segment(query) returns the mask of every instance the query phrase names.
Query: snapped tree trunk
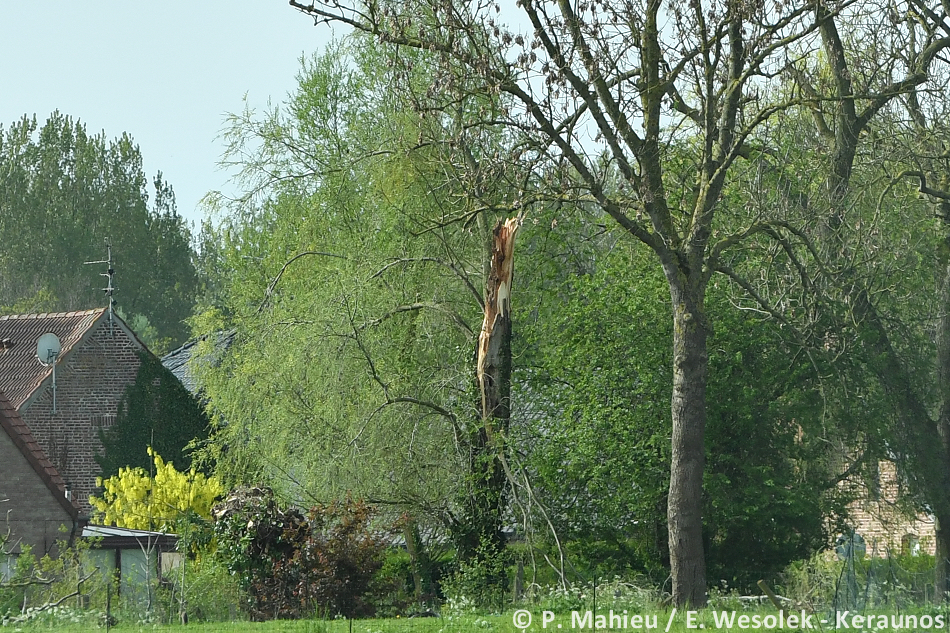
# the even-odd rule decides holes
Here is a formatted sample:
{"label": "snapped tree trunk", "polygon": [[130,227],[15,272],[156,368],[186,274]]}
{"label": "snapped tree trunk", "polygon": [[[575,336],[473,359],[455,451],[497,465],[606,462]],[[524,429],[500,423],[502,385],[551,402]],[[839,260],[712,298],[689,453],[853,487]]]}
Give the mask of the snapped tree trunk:
{"label": "snapped tree trunk", "polygon": [[671,472],[668,505],[669,548],[673,586],[673,605],[703,607],[707,601],[702,516],[703,492],[703,476],[705,461],[704,435],[706,422],[706,390],[708,363],[707,340],[710,329],[703,310],[703,298],[701,288],[691,292],[671,281],[674,325],[673,358],[672,438]]}
{"label": "snapped tree trunk", "polygon": [[[513,252],[515,236],[520,225],[520,218],[512,218],[503,223],[499,220],[492,232],[490,267],[486,283],[483,324],[479,335],[476,360],[476,377],[478,388],[480,422],[471,434],[470,477],[466,515],[460,523],[457,545],[461,559],[485,561],[501,553],[504,545],[502,530],[506,477],[500,457],[506,449],[505,442],[510,420],[511,359],[511,338],[512,330],[510,299],[513,274]],[[504,568],[499,568],[496,580],[501,587],[505,582]]]}
{"label": "snapped tree trunk", "polygon": [[493,229],[491,260],[486,288],[484,318],[478,341],[477,368],[477,378],[480,392],[482,425],[486,428],[490,441],[497,432],[506,433],[510,417],[511,339],[512,328],[510,309],[510,300],[513,275],[513,253],[515,236],[520,225],[520,219],[512,218],[503,223],[499,221]]}

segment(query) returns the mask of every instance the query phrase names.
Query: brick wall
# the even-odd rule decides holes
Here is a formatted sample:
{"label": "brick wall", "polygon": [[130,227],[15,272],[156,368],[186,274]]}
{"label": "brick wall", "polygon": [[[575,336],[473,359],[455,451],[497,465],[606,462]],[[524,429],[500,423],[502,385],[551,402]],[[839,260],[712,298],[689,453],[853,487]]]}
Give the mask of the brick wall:
{"label": "brick wall", "polygon": [[[67,540],[70,534],[59,531],[62,525],[71,530],[73,526],[72,519],[26,458],[4,431],[0,429],[0,462],[3,466],[3,477],[0,481],[0,500],[6,499],[0,505],[0,532],[5,532],[8,526],[12,533],[12,543],[31,545],[34,553],[40,556],[50,551],[57,540]],[[13,551],[19,551],[18,544]]]}
{"label": "brick wall", "polygon": [[935,553],[935,534],[933,518],[922,513],[912,518],[898,508],[897,503],[901,495],[899,480],[893,462],[881,461],[878,466],[878,486],[872,497],[855,502],[850,508],[851,522],[856,532],[865,539],[868,555],[882,557],[891,554],[910,553],[914,542],[918,543],[920,552],[932,555]]}
{"label": "brick wall", "polygon": [[95,481],[101,472],[94,456],[103,451],[98,436],[99,428],[111,424],[115,419],[119,402],[127,386],[135,380],[140,363],[137,344],[119,327],[110,328],[108,319],[103,318],[93,330],[57,367],[56,410],[54,414],[52,387],[48,384],[38,396],[20,410],[20,414],[51,461],[71,488],[81,513],[88,515],[93,511],[87,499],[97,491]]}

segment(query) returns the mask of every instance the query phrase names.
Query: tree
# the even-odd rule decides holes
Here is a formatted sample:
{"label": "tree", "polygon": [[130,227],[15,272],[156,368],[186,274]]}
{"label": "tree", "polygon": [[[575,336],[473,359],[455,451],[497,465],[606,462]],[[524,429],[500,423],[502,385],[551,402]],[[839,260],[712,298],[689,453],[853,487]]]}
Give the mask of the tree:
{"label": "tree", "polygon": [[[260,117],[248,111],[232,119],[230,157],[241,165],[247,196],[223,209],[207,268],[219,270],[223,279],[198,321],[200,333],[234,327],[239,335],[220,366],[203,368],[203,385],[215,408],[216,426],[209,454],[228,483],[270,483],[284,499],[324,502],[352,494],[448,530],[464,559],[500,549],[505,479],[490,432],[505,433],[503,352],[484,364],[478,378],[474,359],[480,322],[485,319],[482,280],[487,274],[489,237],[496,217],[480,213],[477,221],[432,230],[431,217],[461,213],[464,185],[445,173],[436,147],[414,151],[421,129],[431,124],[398,100],[378,74],[379,54],[366,42],[342,42],[332,53],[305,63],[298,90],[284,106]],[[483,404],[480,387],[496,385],[493,404]]]}
{"label": "tree", "polygon": [[[657,404],[668,401],[670,389],[666,361],[670,324],[663,309],[664,281],[642,248],[620,241],[600,251],[591,269],[564,278],[557,289],[545,292],[560,298],[545,309],[524,309],[529,339],[518,375],[534,414],[512,441],[527,455],[529,471],[535,473],[534,488],[544,500],[560,536],[576,554],[573,566],[591,565],[590,575],[608,575],[630,571],[649,574],[660,584],[666,577],[666,486],[669,469],[669,410]],[[845,500],[837,486],[833,447],[842,443],[838,424],[823,425],[823,404],[816,386],[820,379],[806,357],[787,343],[774,325],[758,314],[728,310],[729,289],[725,283],[711,286],[708,303],[723,314],[710,345],[710,395],[704,509],[704,533],[710,577],[741,590],[754,587],[757,580],[783,570],[790,561],[808,557],[826,543],[827,518],[839,513]],[[572,226],[547,241],[571,240],[579,229]],[[635,293],[607,293],[604,288],[632,286],[635,279]],[[532,253],[523,256],[529,266]]]}
{"label": "tree", "polygon": [[6,246],[0,256],[0,306],[6,311],[31,312],[86,309],[106,304],[101,291],[103,266],[84,266],[82,262],[101,260],[106,257],[106,241],[112,240],[118,290],[116,299],[130,317],[142,314],[156,330],[160,344],[156,352],[183,342],[189,331],[183,321],[189,316],[198,289],[188,228],[176,209],[173,190],[159,173],[154,180],[154,199],[150,208],[140,151],[128,134],[110,141],[104,134],[90,135],[83,124],[55,111],[41,127],[35,118],[24,117],[6,129],[0,128],[0,238]]}
{"label": "tree", "polygon": [[[667,511],[674,605],[705,605],[706,577],[702,530],[702,509],[709,337],[713,326],[705,304],[706,289],[726,253],[745,238],[770,228],[758,218],[745,218],[741,207],[722,197],[739,158],[755,154],[765,132],[763,125],[790,103],[775,80],[796,42],[819,27],[808,19],[810,7],[794,5],[766,6],[714,1],[686,6],[653,0],[619,6],[598,2],[543,4],[530,0],[519,2],[520,18],[531,24],[532,36],[510,32],[500,21],[501,6],[494,3],[463,7],[435,0],[413,3],[316,1],[306,5],[292,0],[290,4],[317,21],[340,23],[373,36],[392,50],[391,63],[399,69],[416,60],[406,50],[431,51],[438,74],[428,86],[409,85],[421,112],[449,118],[461,111],[473,113],[474,120],[459,130],[448,146],[460,148],[454,164],[468,166],[472,182],[525,178],[507,205],[518,210],[538,201],[595,203],[631,236],[653,250],[669,286],[672,317],[671,468]],[[468,139],[489,132],[506,138],[507,151],[473,157],[465,152]],[[684,136],[690,139],[688,162],[670,161],[669,146]],[[475,186],[470,193],[485,208],[498,208],[498,200],[479,198],[486,188]],[[475,95],[500,95],[499,108],[480,106]]]}
{"label": "tree", "polygon": [[[877,432],[875,455],[897,460],[905,481],[937,518],[938,561],[935,596],[944,596],[947,585],[946,553],[950,551],[950,499],[946,493],[950,484],[950,429],[941,419],[946,393],[943,340],[918,325],[927,322],[939,332],[945,307],[931,304],[934,274],[944,280],[937,239],[926,238],[929,210],[910,197],[906,187],[895,187],[903,178],[918,178],[920,194],[940,205],[946,192],[930,178],[939,149],[921,142],[920,130],[929,127],[927,118],[945,110],[940,88],[946,69],[940,55],[950,46],[947,7],[914,0],[894,7],[878,8],[876,15],[890,15],[888,22],[858,36],[841,34],[840,30],[876,7],[855,5],[842,12],[820,3],[814,7],[825,62],[813,56],[792,67],[792,82],[810,101],[804,113],[813,120],[813,132],[797,137],[812,141],[803,151],[828,158],[817,162],[816,182],[809,183],[781,165],[776,154],[762,156],[764,168],[775,175],[778,193],[770,205],[801,229],[782,244],[786,278],[779,302],[768,288],[741,283],[758,306],[789,326],[792,320],[811,346],[849,360],[851,377],[863,372],[877,398],[887,401],[886,429]],[[776,310],[790,290],[811,296],[797,305],[799,312]],[[900,193],[900,204],[885,204],[889,193]]]}
{"label": "tree", "polygon": [[177,470],[172,462],[165,462],[158,453],[150,447],[146,450],[153,463],[151,472],[139,467],[122,467],[117,475],[99,481],[104,490],[102,497],[90,497],[90,502],[99,513],[104,524],[134,529],[172,531],[177,521],[192,513],[210,521],[212,504],[225,491],[217,479],[192,470],[186,472]]}

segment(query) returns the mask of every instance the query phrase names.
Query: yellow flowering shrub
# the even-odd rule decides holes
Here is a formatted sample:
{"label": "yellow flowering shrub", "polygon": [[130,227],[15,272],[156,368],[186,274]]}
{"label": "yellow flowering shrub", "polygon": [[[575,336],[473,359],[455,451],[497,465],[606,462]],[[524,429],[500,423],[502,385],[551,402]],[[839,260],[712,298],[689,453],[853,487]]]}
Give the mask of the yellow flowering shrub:
{"label": "yellow flowering shrub", "polygon": [[223,492],[223,487],[215,477],[207,477],[193,469],[187,472],[178,472],[172,463],[166,463],[150,446],[147,451],[154,464],[154,477],[142,468],[121,468],[118,474],[105,480],[98,479],[97,484],[105,489],[102,497],[90,497],[90,502],[98,512],[95,519],[103,524],[134,529],[167,531],[172,528],[179,517],[191,512],[208,519],[214,502]]}

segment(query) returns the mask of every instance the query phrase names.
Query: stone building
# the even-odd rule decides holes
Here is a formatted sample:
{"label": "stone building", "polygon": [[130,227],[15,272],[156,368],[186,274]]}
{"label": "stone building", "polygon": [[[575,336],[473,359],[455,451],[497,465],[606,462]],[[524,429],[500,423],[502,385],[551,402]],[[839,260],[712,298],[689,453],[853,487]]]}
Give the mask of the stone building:
{"label": "stone building", "polygon": [[934,518],[926,513],[919,513],[914,517],[909,517],[905,508],[901,507],[902,494],[900,481],[894,463],[887,461],[879,461],[876,476],[870,490],[849,507],[850,521],[856,533],[863,539],[867,555],[877,557],[901,554],[909,555],[926,554],[934,555],[936,547]]}

